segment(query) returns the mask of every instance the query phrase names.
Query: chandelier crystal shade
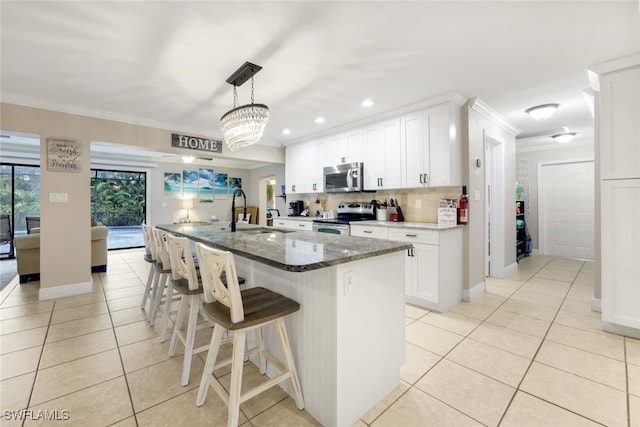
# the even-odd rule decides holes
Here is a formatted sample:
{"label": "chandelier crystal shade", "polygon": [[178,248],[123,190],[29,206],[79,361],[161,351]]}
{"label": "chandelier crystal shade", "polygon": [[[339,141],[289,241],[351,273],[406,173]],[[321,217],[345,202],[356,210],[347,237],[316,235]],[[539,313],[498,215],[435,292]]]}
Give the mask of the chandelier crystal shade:
{"label": "chandelier crystal shade", "polygon": [[[265,104],[254,104],[254,98],[253,75],[259,71],[262,67],[247,62],[242,66],[226,81],[234,86],[234,108],[223,115],[220,120],[220,128],[224,138],[225,143],[231,151],[256,143],[262,136],[267,123],[269,119],[269,109]],[[237,94],[237,87],[250,78],[251,80],[251,104],[243,105],[238,107]]]}

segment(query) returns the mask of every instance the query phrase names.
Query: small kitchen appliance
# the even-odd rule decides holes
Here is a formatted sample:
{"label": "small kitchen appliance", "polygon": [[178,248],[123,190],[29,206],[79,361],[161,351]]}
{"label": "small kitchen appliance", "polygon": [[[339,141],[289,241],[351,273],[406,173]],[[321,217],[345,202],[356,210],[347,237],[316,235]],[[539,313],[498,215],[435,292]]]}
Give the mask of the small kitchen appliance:
{"label": "small kitchen appliance", "polygon": [[304,209],[304,202],[300,200],[294,200],[289,203],[288,216],[301,216],[302,213]]}
{"label": "small kitchen appliance", "polygon": [[350,231],[349,224],[353,222],[376,219],[376,208],[373,203],[351,202],[339,203],[336,209],[337,217],[330,219],[315,219],[313,222],[313,231],[324,232],[336,234],[342,234],[349,235]]}

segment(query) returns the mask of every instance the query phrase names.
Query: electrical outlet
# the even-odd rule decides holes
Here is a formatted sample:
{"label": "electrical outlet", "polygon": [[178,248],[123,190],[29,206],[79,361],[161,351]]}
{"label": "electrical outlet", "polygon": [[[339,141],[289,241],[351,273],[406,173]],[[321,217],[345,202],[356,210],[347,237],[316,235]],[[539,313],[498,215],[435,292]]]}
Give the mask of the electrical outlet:
{"label": "electrical outlet", "polygon": [[344,273],[344,295],[349,295],[352,293],[353,289],[352,273],[351,271]]}
{"label": "electrical outlet", "polygon": [[415,199],[415,208],[417,209],[421,209],[422,207],[421,203],[421,199]]}

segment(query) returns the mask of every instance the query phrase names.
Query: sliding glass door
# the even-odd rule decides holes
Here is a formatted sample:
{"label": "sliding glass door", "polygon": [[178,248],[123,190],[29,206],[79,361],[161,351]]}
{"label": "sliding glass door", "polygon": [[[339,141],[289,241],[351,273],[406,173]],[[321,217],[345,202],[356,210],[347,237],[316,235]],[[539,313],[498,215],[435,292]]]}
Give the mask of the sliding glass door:
{"label": "sliding glass door", "polygon": [[26,222],[25,217],[30,216],[40,216],[40,167],[9,164],[0,165],[0,213],[10,215],[14,235],[19,234],[26,234]]}
{"label": "sliding glass door", "polygon": [[142,235],[141,226],[146,217],[146,172],[140,172],[91,169],[91,215],[95,221],[109,227],[108,249],[117,249],[145,246]]}

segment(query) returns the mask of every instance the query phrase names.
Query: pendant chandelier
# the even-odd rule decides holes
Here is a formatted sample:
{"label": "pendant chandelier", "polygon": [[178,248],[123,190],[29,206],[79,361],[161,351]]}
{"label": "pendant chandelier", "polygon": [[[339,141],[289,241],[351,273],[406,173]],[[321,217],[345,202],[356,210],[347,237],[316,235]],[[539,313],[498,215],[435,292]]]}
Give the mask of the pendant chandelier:
{"label": "pendant chandelier", "polygon": [[[220,118],[220,128],[226,144],[231,151],[256,143],[262,137],[264,130],[269,118],[269,108],[263,104],[254,104],[254,75],[263,68],[257,65],[247,62],[226,80],[226,82],[233,85],[234,97],[234,107]],[[251,104],[237,106],[238,102],[237,87],[243,84],[247,79],[251,79]]]}

